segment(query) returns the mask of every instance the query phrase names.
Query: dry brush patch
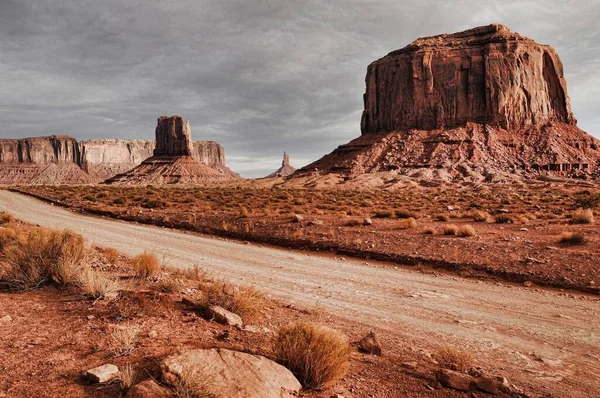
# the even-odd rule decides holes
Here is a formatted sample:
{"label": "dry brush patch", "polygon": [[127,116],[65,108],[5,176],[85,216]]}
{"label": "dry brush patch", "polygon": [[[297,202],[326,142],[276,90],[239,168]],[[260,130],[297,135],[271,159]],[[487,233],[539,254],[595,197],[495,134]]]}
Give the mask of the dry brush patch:
{"label": "dry brush patch", "polygon": [[346,338],[334,330],[329,328],[303,323],[298,323],[281,329],[274,340],[273,349],[276,360],[288,368],[298,379],[305,388],[312,389],[318,389],[330,387],[338,380],[345,375],[348,369],[350,358],[350,346]]}
{"label": "dry brush patch", "polygon": [[135,274],[139,278],[147,279],[154,276],[160,271],[161,267],[159,260],[155,254],[147,251],[145,251],[142,253],[137,255],[133,258],[131,262],[131,266]]}
{"label": "dry brush patch", "polygon": [[239,287],[225,281],[220,280],[216,280],[212,282],[203,284],[201,288],[206,297],[208,304],[222,307],[238,315],[247,322],[251,322],[257,319],[265,305],[266,301],[263,293],[250,286],[243,286]]}
{"label": "dry brush patch", "polygon": [[442,368],[458,371],[464,371],[472,367],[474,358],[473,354],[467,351],[453,347],[449,345],[443,345],[434,352],[433,357]]}

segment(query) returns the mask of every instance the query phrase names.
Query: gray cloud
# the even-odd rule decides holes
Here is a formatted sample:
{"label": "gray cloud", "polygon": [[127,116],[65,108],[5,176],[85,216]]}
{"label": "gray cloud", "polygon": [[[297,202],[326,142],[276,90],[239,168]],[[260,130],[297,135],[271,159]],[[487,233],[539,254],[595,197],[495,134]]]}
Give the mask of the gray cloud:
{"label": "gray cloud", "polygon": [[537,0],[495,2],[478,0],[441,1],[337,0],[322,1],[208,0],[135,1],[109,0],[0,0],[0,137],[20,137],[61,133],[80,138],[153,138],[156,117],[165,114],[179,114],[191,120],[194,139],[216,140],[224,145],[229,165],[244,176],[262,176],[278,167],[283,149],[289,152],[296,167],[304,165],[359,135],[359,124],[366,67],[371,62],[421,36],[456,31],[494,22],[504,23],[517,32],[556,48],[564,62],[573,108],[581,127],[598,137],[600,127],[600,31],[595,23],[600,15],[600,3],[576,0],[557,2]]}

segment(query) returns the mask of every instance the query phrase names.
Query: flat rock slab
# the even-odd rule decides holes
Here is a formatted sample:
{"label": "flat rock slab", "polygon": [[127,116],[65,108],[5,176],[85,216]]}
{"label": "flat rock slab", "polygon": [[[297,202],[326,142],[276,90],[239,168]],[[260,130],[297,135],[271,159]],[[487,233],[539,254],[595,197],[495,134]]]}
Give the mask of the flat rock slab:
{"label": "flat rock slab", "polygon": [[296,397],[302,385],[288,369],[264,357],[223,349],[200,349],[186,352],[166,358],[161,365],[163,380],[170,384],[176,383],[183,374],[186,379],[203,381],[202,386],[204,394],[233,398],[287,398]]}
{"label": "flat rock slab", "polygon": [[119,370],[117,366],[110,364],[106,364],[89,370],[85,373],[84,377],[88,380],[94,383],[103,383],[108,382],[115,379],[119,374]]}
{"label": "flat rock slab", "polygon": [[242,318],[238,315],[223,308],[218,306],[209,306],[208,311],[209,315],[217,322],[226,325],[235,326],[243,330],[243,322]]}

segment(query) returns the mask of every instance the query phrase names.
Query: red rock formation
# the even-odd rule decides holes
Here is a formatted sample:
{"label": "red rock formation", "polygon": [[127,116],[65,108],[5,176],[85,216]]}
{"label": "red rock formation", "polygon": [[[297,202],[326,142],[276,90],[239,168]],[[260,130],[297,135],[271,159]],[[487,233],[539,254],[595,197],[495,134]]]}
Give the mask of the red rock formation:
{"label": "red rock formation", "polygon": [[269,178],[286,177],[294,173],[296,169],[292,166],[290,165],[289,158],[287,152],[284,152],[283,156],[282,165],[280,168],[266,177],[264,178]]}
{"label": "red rock formation", "polygon": [[193,147],[191,139],[191,130],[190,123],[179,116],[161,116],[158,121],[155,133],[156,137],[156,146],[154,150],[154,156],[191,156]]}
{"label": "red rock formation", "polygon": [[386,172],[426,179],[493,181],[522,176],[550,173],[583,177],[597,174],[600,167],[600,141],[577,128],[571,109],[561,62],[552,47],[538,44],[511,31],[503,25],[491,25],[462,32],[418,39],[403,49],[393,52],[368,66],[364,99],[365,106],[361,124],[362,136],[338,148],[330,154],[295,173],[294,178],[317,172],[321,174],[332,173],[351,179],[366,173]]}
{"label": "red rock formation", "polygon": [[364,97],[365,106],[361,127],[363,134],[399,130],[431,130],[463,126],[468,122],[494,125],[511,130],[533,126],[542,126],[549,122],[561,122],[573,125],[577,122],[572,114],[561,61],[553,49],[512,32],[503,25],[491,25],[457,33],[418,39],[404,48],[393,52],[369,65],[366,80],[367,90]]}

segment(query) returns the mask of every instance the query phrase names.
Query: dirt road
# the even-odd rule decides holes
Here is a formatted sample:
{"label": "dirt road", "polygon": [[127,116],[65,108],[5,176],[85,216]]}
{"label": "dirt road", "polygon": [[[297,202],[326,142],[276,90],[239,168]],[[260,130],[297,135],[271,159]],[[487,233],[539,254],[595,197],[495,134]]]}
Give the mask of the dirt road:
{"label": "dirt road", "polygon": [[477,361],[502,374],[508,373],[516,384],[529,384],[556,397],[589,397],[592,391],[600,391],[600,303],[597,297],[585,297],[574,294],[459,278],[452,275],[429,273],[402,267],[378,267],[366,265],[360,260],[327,258],[314,253],[299,252],[215,239],[163,229],[85,216],[46,204],[26,196],[6,191],[0,191],[0,210],[8,211],[18,218],[46,227],[71,229],[82,234],[96,245],[113,247],[128,255],[134,255],[146,249],[165,255],[171,265],[185,267],[196,264],[215,275],[242,284],[251,284],[277,298],[293,302],[300,306],[322,306],[328,311],[370,328],[381,329],[383,334],[419,347],[432,347],[442,342],[462,345],[476,352]]}

